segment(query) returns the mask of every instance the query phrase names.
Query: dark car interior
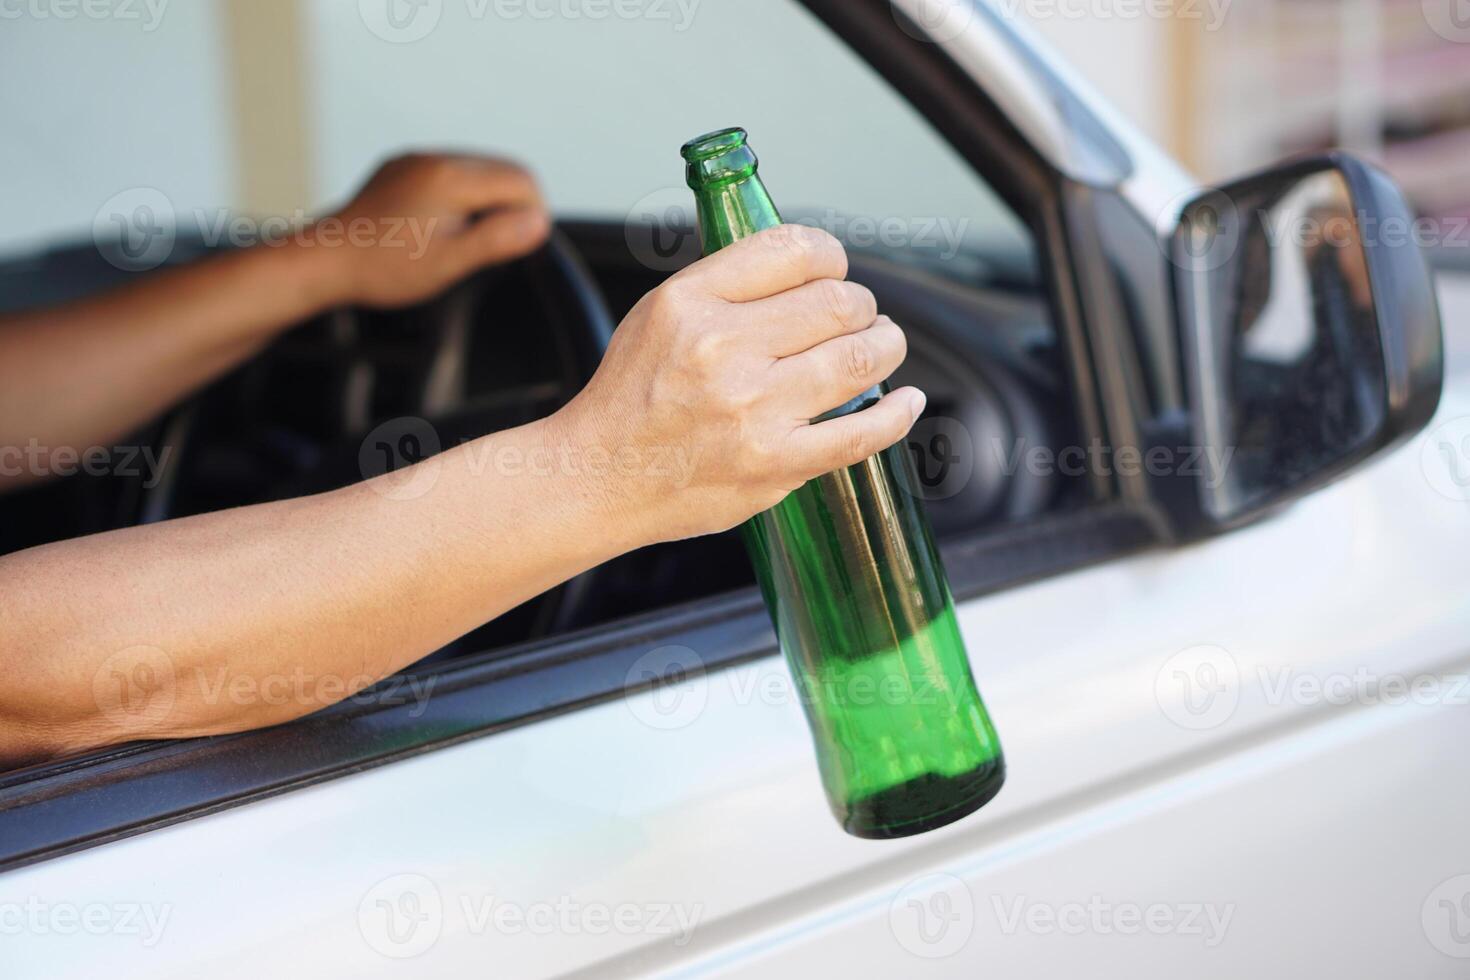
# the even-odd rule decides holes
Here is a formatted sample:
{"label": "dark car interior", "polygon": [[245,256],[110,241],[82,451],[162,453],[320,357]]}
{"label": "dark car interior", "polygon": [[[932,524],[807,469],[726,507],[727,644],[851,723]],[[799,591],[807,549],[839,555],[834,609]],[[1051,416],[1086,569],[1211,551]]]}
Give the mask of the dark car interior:
{"label": "dark car interior", "polygon": [[[390,445],[366,445],[367,435],[398,419],[427,419],[441,449],[553,413],[587,383],[615,324],[666,275],[637,260],[621,223],[563,221],[550,247],[526,260],[472,277],[429,303],[401,311],[337,310],[289,332],[249,363],[201,391],[127,444],[151,447],[161,464],[156,477],[78,474],[8,496],[0,523],[0,554],[82,535],[337,488],[427,456],[437,448],[407,434]],[[918,385],[929,394],[929,408],[908,443],[932,520],[941,538],[968,535],[1083,504],[1081,481],[1028,462],[1028,450],[1074,444],[1076,434],[1061,353],[1038,285],[979,258],[930,266],[902,252],[854,248],[851,277],[873,288],[883,309],[909,331],[910,354],[894,383]],[[548,637],[747,586],[754,578],[736,534],[653,547],[614,561],[478,629],[432,659],[481,653],[526,640]],[[62,302],[127,280],[90,243],[0,265],[0,311]],[[180,243],[174,262],[205,257],[202,244]],[[698,259],[695,237],[686,233],[677,263]],[[960,482],[943,478],[955,464],[973,468]]]}

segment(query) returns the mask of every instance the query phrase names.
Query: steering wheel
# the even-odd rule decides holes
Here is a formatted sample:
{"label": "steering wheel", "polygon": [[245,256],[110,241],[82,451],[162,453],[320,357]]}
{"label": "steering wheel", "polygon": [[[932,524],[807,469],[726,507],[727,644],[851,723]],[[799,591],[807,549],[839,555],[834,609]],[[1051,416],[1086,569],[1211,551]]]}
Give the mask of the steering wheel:
{"label": "steering wheel", "polygon": [[[173,411],[158,427],[155,450],[166,463],[155,482],[139,494],[135,524],[151,523],[200,511],[322,492],[372,476],[363,445],[368,434],[400,425],[425,429],[444,448],[526,421],[513,413],[554,410],[584,387],[599,366],[615,327],[604,296],[576,248],[558,228],[540,251],[516,262],[478,272],[422,306],[389,314],[343,308],[284,338],[246,368]],[[516,285],[525,292],[536,323],[554,342],[557,382],[535,405],[512,405],[479,375],[471,355],[495,326],[501,294]],[[595,568],[538,599],[531,630],[534,637],[574,625],[597,576]],[[281,418],[280,403],[307,404],[309,418]],[[270,475],[251,482],[229,478],[232,470]],[[420,460],[410,448],[395,462],[403,466]]]}

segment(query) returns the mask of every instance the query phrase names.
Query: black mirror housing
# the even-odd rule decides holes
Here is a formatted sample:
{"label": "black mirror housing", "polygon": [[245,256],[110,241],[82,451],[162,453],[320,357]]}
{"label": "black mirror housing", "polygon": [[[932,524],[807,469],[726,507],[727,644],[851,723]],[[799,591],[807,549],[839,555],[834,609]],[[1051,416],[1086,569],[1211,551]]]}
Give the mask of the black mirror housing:
{"label": "black mirror housing", "polygon": [[1197,536],[1245,523],[1327,483],[1423,429],[1437,409],[1443,381],[1443,339],[1435,287],[1419,242],[1422,227],[1393,181],[1381,171],[1346,154],[1334,153],[1295,161],[1204,193],[1186,204],[1167,250],[1172,262],[1194,436],[1199,447],[1220,464],[1200,478],[1195,526],[1179,528],[1183,536]]}

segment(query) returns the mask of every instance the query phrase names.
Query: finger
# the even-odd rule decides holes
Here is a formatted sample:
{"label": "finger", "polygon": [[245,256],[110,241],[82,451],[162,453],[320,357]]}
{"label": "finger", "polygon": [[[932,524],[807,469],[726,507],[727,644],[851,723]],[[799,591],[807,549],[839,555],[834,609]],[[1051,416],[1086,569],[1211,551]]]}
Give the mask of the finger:
{"label": "finger", "polygon": [[848,268],[846,252],[839,241],[824,231],[800,225],[782,225],[741,240],[684,270],[675,277],[729,302],[747,302],[767,298],[819,279],[845,279]]}
{"label": "finger", "polygon": [[821,279],[766,299],[737,306],[743,324],[738,328],[751,335],[765,335],[765,350],[774,357],[786,357],[806,351],[828,340],[863,330],[872,325],[878,317],[877,302],[871,290],[859,284],[835,279]]}
{"label": "finger", "polygon": [[868,409],[799,429],[793,436],[796,457],[808,479],[859,463],[896,444],[907,435],[925,407],[926,398],[919,389],[908,387],[890,393]]}
{"label": "finger", "polygon": [[519,165],[495,158],[462,155],[440,157],[439,164],[443,169],[443,178],[450,205],[472,212],[526,206],[543,206],[541,193],[533,176]]}
{"label": "finger", "polygon": [[885,380],[902,364],[907,352],[907,342],[903,331],[888,317],[879,317],[870,328],[826,341],[802,353],[780,360],[776,365],[778,389],[787,392],[788,403],[802,418],[813,418],[842,405]]}
{"label": "finger", "polygon": [[452,245],[455,262],[464,273],[486,266],[506,262],[529,254],[545,242],[550,232],[550,217],[539,207],[527,206],[496,211],[483,217],[456,238]]}

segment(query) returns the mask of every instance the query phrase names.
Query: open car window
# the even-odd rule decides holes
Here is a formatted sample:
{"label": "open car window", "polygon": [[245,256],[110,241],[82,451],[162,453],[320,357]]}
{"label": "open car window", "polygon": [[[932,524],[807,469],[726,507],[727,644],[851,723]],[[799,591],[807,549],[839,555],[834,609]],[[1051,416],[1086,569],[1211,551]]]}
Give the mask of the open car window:
{"label": "open car window", "polygon": [[[616,220],[687,197],[676,148],[692,135],[727,125],[747,125],[779,204],[788,214],[822,222],[842,238],[891,240],[900,246],[941,249],[947,259],[960,247],[1017,256],[1030,252],[1031,236],[1012,212],[908,103],[795,0],[642,0],[624,5],[629,17],[588,4],[580,16],[548,16],[548,10],[579,10],[584,5],[553,5],[545,0],[483,5],[446,3],[440,15],[400,31],[379,23],[366,32],[353,5],[317,0],[307,4],[309,43],[318,56],[307,86],[315,132],[319,186],[328,197],[344,194],[362,178],[364,163],[406,146],[467,144],[508,147],[541,174],[557,212]],[[733,62],[748,67],[722,85],[697,83],[710,64]]]}
{"label": "open car window", "polygon": [[[382,158],[410,148],[485,148],[521,158],[534,169],[615,316],[698,251],[687,232],[650,255],[628,230],[688,203],[676,148],[692,134],[729,123],[749,126],[770,188],[788,217],[824,226],[853,245],[853,273],[910,332],[910,360],[894,383],[921,385],[931,404],[910,442],[958,598],[967,599],[1146,545],[1155,534],[1146,519],[1101,497],[1061,461],[1060,446],[1084,444],[1073,395],[1074,359],[1043,283],[1034,215],[1018,217],[1013,178],[1004,203],[989,179],[992,152],[1024,156],[992,108],[956,105],[973,145],[963,153],[941,136],[933,104],[924,111],[858,54],[794,0],[632,3],[645,17],[538,17],[538,4],[421,4],[429,20],[376,20],[362,3],[264,4],[255,18],[226,3],[180,7],[149,32],[125,25],[25,22],[25,35],[0,35],[0,53],[22,50],[33,81],[29,97],[0,93],[36,138],[0,148],[4,180],[34,189],[0,247],[0,309],[76,296],[129,275],[105,258],[107,242],[166,211],[178,234],[170,261],[237,244],[221,215],[314,213],[347,195]],[[702,670],[773,654],[775,641],[738,539],[726,536],[656,548],[620,559],[546,603],[514,611],[378,688],[289,726],[198,742],[129,747],[0,778],[0,820],[7,820],[2,863],[24,862],[563,712],[662,681],[639,667],[650,648],[696,649]],[[306,325],[192,403],[193,451],[177,454],[173,515],[234,506],[360,479],[359,452],[371,433],[406,416],[427,308],[393,316],[349,310]],[[513,293],[500,307],[516,314],[469,345],[469,378],[486,386],[480,432],[511,425],[572,395],[577,379],[556,362],[559,345]],[[26,516],[0,526],[54,538],[101,530],[97,494],[114,492],[83,480],[5,503]],[[955,95],[955,70],[882,11],[890,71],[927,72],[931,103]],[[379,386],[369,416],[344,425],[317,403],[366,363]],[[715,91],[689,84],[696,71],[739,50],[751,71]],[[130,90],[71,80],[79,66],[138,79]],[[346,462],[333,472],[288,471],[280,446],[295,460]],[[429,418],[444,446],[455,433]],[[141,438],[168,440],[167,423]]]}
{"label": "open car window", "polygon": [[[0,104],[14,137],[0,152],[0,180],[28,191],[12,201],[0,241],[0,255],[89,236],[99,218],[105,234],[117,196],[155,190],[174,207],[183,233],[213,226],[219,213],[309,214],[347,198],[381,159],[410,148],[485,148],[520,158],[536,172],[558,214],[621,220],[684,194],[676,148],[692,134],[725,124],[749,125],[784,210],[857,242],[886,244],[947,261],[961,248],[1017,263],[1031,252],[1031,236],[1011,211],[908,103],[795,0],[647,0],[625,5],[557,5],[541,0],[404,5],[405,20],[373,15],[374,6],[307,0],[299,4],[245,5],[213,2],[168,6],[157,20],[8,20],[0,51],[20,84],[6,86]],[[743,51],[751,66],[734,85],[690,85],[705,65]],[[832,166],[838,156],[862,166]]]}

